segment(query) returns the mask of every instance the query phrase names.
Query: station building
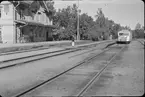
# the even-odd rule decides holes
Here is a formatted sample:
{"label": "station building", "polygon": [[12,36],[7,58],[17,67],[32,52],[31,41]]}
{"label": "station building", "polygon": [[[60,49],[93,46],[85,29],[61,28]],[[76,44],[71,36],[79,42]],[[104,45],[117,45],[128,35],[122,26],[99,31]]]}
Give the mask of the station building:
{"label": "station building", "polygon": [[2,41],[2,43],[20,43],[39,42],[52,40],[52,29],[53,29],[57,28],[52,24],[52,19],[51,21],[50,16],[52,12],[53,11],[48,8],[46,1],[2,1],[0,5],[0,35],[0,41]]}

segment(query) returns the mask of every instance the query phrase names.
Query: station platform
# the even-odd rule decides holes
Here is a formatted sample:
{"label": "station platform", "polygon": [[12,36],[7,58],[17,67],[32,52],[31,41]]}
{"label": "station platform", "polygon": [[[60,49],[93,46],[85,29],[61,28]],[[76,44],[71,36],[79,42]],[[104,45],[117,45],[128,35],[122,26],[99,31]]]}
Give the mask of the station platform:
{"label": "station platform", "polygon": [[10,44],[4,43],[6,44],[0,44],[0,48],[5,48],[16,47],[29,46],[37,46],[47,44],[55,44],[64,43],[68,43],[72,41],[50,41],[48,42],[42,42],[28,43],[22,43]]}
{"label": "station platform", "polygon": [[[60,48],[54,47],[56,48],[50,48],[46,50],[33,51],[29,52],[20,53],[16,53],[8,55],[4,55],[0,56],[0,63],[4,61],[9,60],[16,59],[22,57],[33,56],[33,55],[47,53],[59,51],[64,49]],[[1,65],[0,65],[1,68],[3,66]],[[5,64],[4,63],[4,65],[5,65]]]}
{"label": "station platform", "polygon": [[[71,47],[72,45],[72,41],[51,41],[47,42],[41,42],[29,43],[25,43],[11,44],[0,44],[0,54],[3,53],[8,52],[12,52],[24,50],[36,49],[47,48],[57,47],[62,48]],[[75,47],[78,46],[82,45],[83,46],[90,44],[99,43],[110,41],[113,41],[111,40],[99,41],[97,41],[93,42],[95,41],[83,40],[77,40],[79,41],[75,41]]]}
{"label": "station platform", "polygon": [[[13,62],[14,59],[21,58],[26,58],[31,56],[35,56],[36,55],[49,53],[56,52],[68,49],[70,49],[79,47],[83,47],[88,45],[99,44],[104,42],[105,44],[106,42],[108,43],[103,46],[105,46],[109,43],[110,43],[114,42],[109,40],[107,41],[100,41],[96,42],[86,41],[77,41],[75,46],[71,46],[71,41],[67,41],[55,42],[48,42],[42,43],[24,44],[26,45],[21,44],[7,45],[2,45],[4,46],[0,48],[0,52],[1,51],[6,49],[10,51],[5,53],[14,53],[12,54],[4,54],[4,52],[0,53],[0,63],[7,62],[8,62],[9,63],[3,64],[1,64],[0,67],[1,68],[8,66],[10,66],[11,62],[9,62],[7,61],[11,60],[13,64],[15,63],[16,65],[17,61],[16,64],[14,60]],[[26,48],[25,47],[33,48],[35,46],[39,46],[41,45],[45,47],[44,45],[47,45],[47,47],[48,45],[47,49],[38,50],[34,51],[36,50],[29,51],[29,49],[27,48],[27,50],[25,53]],[[20,48],[25,48],[25,50],[23,51],[20,50]],[[49,46],[50,45],[55,45],[56,43],[56,46],[50,47]],[[15,53],[17,52],[22,52],[20,53]],[[63,45],[65,46],[62,46]]]}
{"label": "station platform", "polygon": [[[50,41],[48,42],[42,42],[28,43],[24,43],[10,44],[0,44],[0,53],[2,53],[14,51],[25,50],[34,49],[37,48],[35,49],[39,48],[41,48],[45,47],[43,48],[48,47],[60,47],[71,46],[72,41]],[[80,40],[79,41],[75,41],[75,45],[84,44],[91,43],[94,41]]]}

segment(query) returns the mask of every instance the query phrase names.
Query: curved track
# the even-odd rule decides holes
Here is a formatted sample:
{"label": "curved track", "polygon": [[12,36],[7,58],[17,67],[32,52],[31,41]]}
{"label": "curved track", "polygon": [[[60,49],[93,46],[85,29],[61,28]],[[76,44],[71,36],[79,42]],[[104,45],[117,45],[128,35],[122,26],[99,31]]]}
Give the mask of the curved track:
{"label": "curved track", "polygon": [[17,58],[13,59],[5,60],[0,62],[0,69],[2,69],[14,66],[19,65],[21,65],[25,63],[29,63],[35,61],[41,60],[47,58],[56,56],[68,53],[74,52],[79,50],[81,49],[75,49],[71,50],[61,50],[53,52],[48,52],[40,54],[32,55],[24,57]]}
{"label": "curved track", "polygon": [[[0,53],[0,56],[13,54],[22,53],[36,51],[43,50],[51,48],[53,46],[58,47],[63,46],[65,46],[63,45],[68,46],[68,44],[61,43],[63,44],[50,44],[46,47],[44,46],[43,48],[43,45],[38,46],[34,47],[36,46],[32,47],[32,49],[23,50],[15,51],[9,51],[4,53]],[[83,44],[84,46],[93,44],[96,45],[101,43],[105,43],[110,41],[102,41],[98,43],[95,43]],[[78,46],[82,43],[78,43],[77,47]],[[70,46],[70,43],[69,44]]]}
{"label": "curved track", "polygon": [[145,40],[136,40],[139,42],[144,46],[145,46],[145,43],[144,45]]}
{"label": "curved track", "polygon": [[43,53],[31,55],[21,57],[17,58],[7,59],[0,61],[0,69],[2,69],[18,65],[22,65],[22,64],[36,61],[51,57],[52,57],[65,54],[68,53],[74,52],[77,51],[84,49],[87,49],[91,47],[94,47],[98,44],[93,44],[91,45],[85,45],[72,48],[74,47],[69,48],[71,47],[69,47],[65,49],[60,50],[51,52],[47,52],[49,51]]}
{"label": "curved track", "polygon": [[43,47],[39,48],[35,49],[37,48],[34,49],[26,50],[14,51],[12,53],[12,51],[4,53],[0,53],[0,56],[13,54],[20,53],[29,52],[41,50],[49,49],[51,47]]}
{"label": "curved track", "polygon": [[83,96],[84,92],[85,94],[89,88],[93,85],[97,78],[98,80],[100,76],[103,72],[103,70],[104,72],[107,67],[116,57],[125,47],[126,46],[123,47],[109,59],[106,63],[104,67],[100,70],[99,69],[99,73],[98,71],[94,76],[84,87],[76,96],[79,96],[77,97],[82,96]]}
{"label": "curved track", "polygon": [[[47,81],[42,82],[39,84],[24,91],[22,91],[19,93],[13,96],[16,97],[24,96],[32,92],[33,91],[34,91],[38,88],[45,85],[46,84],[53,82],[55,83],[55,80],[59,79],[61,76],[65,75],[71,71],[77,69],[75,68],[80,68],[78,67],[82,66],[87,63],[95,59],[96,59],[101,56],[106,52],[108,52],[113,48],[108,48],[110,49],[104,49],[101,53],[93,55],[94,56],[91,56],[88,58],[80,62],[74,66],[58,74],[50,79],[46,80]],[[78,92],[80,93],[77,93],[77,96],[84,95],[82,94],[86,92],[89,87],[90,86],[91,86],[95,79],[97,79],[101,74],[107,67],[115,58],[117,55],[118,54],[126,47],[124,46],[120,48],[121,47],[118,47],[119,49],[120,50],[116,52],[111,54],[110,52],[109,55],[109,60],[107,60],[107,62],[103,67],[103,68],[99,70],[99,73],[98,71],[92,79],[91,77],[91,80],[83,87],[85,88],[80,89],[82,90]]]}

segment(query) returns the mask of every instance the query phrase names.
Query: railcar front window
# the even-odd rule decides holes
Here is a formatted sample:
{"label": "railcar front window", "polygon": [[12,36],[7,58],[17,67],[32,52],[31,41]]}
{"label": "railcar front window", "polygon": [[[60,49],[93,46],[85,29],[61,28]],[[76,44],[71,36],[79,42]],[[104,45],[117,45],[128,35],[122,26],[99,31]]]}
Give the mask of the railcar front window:
{"label": "railcar front window", "polygon": [[122,35],[130,35],[127,33],[119,33],[120,37]]}
{"label": "railcar front window", "polygon": [[123,33],[119,33],[119,35],[123,35]]}
{"label": "railcar front window", "polygon": [[124,33],[123,35],[130,35],[128,33]]}

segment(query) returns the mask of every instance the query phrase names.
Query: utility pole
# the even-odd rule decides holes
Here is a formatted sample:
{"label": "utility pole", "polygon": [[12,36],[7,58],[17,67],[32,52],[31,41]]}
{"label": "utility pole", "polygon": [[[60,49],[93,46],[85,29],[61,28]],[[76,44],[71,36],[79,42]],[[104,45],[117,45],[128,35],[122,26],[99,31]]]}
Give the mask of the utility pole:
{"label": "utility pole", "polygon": [[78,17],[77,22],[77,40],[80,40],[80,36],[79,29],[79,0],[78,0],[78,4],[77,13]]}

